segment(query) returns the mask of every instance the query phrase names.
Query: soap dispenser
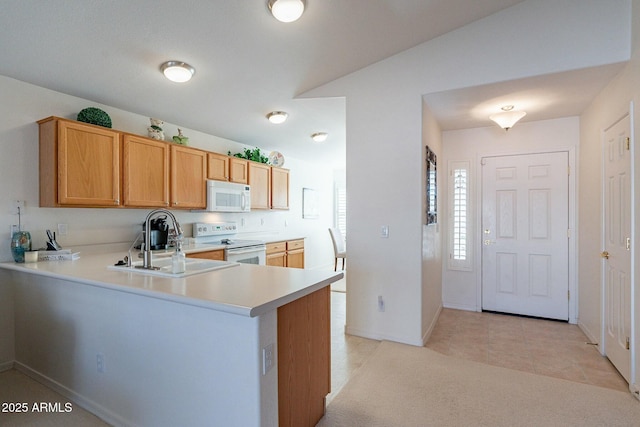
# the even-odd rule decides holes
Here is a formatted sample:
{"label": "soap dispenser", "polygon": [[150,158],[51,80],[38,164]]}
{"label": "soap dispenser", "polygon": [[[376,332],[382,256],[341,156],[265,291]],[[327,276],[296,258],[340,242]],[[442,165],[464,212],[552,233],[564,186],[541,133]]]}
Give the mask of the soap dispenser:
{"label": "soap dispenser", "polygon": [[180,274],[185,272],[186,268],[186,256],[182,248],[182,241],[178,240],[176,243],[176,249],[172,257],[172,274]]}

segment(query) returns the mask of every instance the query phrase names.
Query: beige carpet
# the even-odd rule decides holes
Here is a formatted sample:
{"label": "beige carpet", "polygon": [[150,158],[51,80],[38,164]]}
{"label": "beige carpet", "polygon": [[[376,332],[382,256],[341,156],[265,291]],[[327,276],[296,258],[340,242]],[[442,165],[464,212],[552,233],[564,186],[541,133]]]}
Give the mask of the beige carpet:
{"label": "beige carpet", "polygon": [[328,406],[326,416],[319,422],[318,427],[466,426],[640,426],[640,402],[629,393],[458,359],[440,354],[426,348],[404,345],[385,341],[355,374]]}

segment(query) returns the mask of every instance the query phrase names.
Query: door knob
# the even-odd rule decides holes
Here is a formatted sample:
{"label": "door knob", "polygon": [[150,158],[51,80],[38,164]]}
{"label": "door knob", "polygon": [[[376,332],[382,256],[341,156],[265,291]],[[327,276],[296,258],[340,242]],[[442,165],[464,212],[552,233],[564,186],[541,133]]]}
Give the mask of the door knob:
{"label": "door knob", "polygon": [[604,251],[600,254],[601,256],[601,257],[605,259],[609,259],[609,255],[608,251]]}

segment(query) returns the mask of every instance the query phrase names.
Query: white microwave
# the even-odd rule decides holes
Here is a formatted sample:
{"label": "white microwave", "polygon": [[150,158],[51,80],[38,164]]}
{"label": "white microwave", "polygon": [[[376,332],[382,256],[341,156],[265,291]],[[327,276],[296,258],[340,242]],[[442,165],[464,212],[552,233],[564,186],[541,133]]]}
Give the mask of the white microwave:
{"label": "white microwave", "polygon": [[249,185],[227,182],[223,181],[207,180],[207,211],[216,212],[246,212],[250,211],[251,202],[250,187]]}

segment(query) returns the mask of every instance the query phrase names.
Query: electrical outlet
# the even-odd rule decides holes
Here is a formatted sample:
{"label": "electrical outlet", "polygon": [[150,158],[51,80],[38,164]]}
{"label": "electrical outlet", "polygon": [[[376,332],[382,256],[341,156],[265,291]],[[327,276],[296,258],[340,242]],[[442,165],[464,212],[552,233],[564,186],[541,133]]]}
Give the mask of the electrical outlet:
{"label": "electrical outlet", "polygon": [[104,373],[106,369],[105,361],[105,357],[102,353],[98,353],[96,356],[97,370],[98,373]]}
{"label": "electrical outlet", "polygon": [[57,228],[59,236],[60,235],[67,235],[68,229],[68,224],[57,224]]}
{"label": "electrical outlet", "polygon": [[262,375],[266,375],[267,372],[273,367],[274,363],[274,344],[270,344],[262,349],[262,358],[263,364]]}
{"label": "electrical outlet", "polygon": [[381,238],[388,238],[389,236],[389,226],[385,225],[384,225],[382,226],[381,227]]}
{"label": "electrical outlet", "polygon": [[10,226],[10,236],[12,236],[15,232],[19,231],[19,225],[15,224],[11,225]]}
{"label": "electrical outlet", "polygon": [[385,303],[382,296],[380,294],[378,297],[378,311],[380,312],[384,312],[385,310]]}

